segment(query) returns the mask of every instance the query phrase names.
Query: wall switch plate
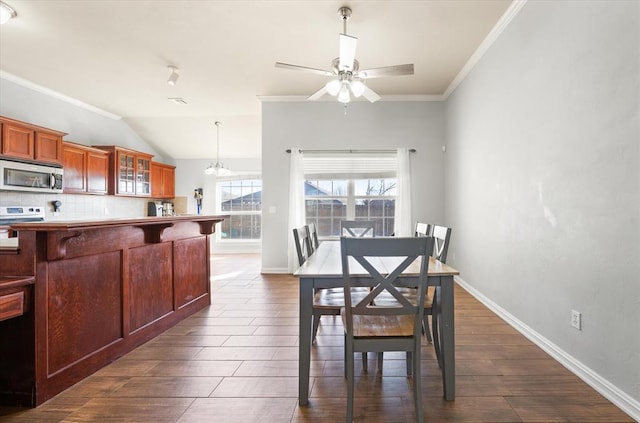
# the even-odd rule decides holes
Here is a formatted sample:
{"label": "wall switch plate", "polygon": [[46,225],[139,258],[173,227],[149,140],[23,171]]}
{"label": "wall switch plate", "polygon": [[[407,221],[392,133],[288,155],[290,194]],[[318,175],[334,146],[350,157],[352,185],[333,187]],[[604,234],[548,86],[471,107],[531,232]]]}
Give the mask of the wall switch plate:
{"label": "wall switch plate", "polygon": [[579,311],[573,310],[571,312],[571,323],[572,327],[577,328],[575,329],[581,330],[581,314]]}

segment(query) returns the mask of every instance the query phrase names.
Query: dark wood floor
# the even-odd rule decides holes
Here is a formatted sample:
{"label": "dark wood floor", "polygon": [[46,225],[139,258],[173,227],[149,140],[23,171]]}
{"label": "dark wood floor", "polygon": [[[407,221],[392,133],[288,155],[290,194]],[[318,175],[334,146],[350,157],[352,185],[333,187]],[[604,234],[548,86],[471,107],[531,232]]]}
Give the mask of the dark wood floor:
{"label": "dark wood floor", "polygon": [[[337,319],[325,316],[319,332],[317,345],[312,348],[312,388],[309,406],[299,407],[297,403],[298,279],[288,275],[260,275],[260,257],[256,255],[214,256],[213,305],[205,309],[35,409],[0,408],[0,422],[172,422],[186,423],[207,422],[344,422],[346,387],[343,371],[342,330]],[[629,422],[634,421],[497,317],[458,286],[456,292],[456,317],[457,399],[451,403],[443,400],[441,379],[432,346],[426,343],[423,352],[423,399],[426,422]],[[370,357],[368,374],[357,362],[356,422],[415,422],[410,383],[405,374],[404,355],[387,353],[382,374],[378,372],[374,355]]]}

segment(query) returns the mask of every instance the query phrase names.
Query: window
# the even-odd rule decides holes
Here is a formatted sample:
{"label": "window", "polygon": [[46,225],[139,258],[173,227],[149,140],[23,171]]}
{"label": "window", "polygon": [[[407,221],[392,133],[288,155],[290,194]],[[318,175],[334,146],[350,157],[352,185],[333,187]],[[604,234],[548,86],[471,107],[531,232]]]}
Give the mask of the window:
{"label": "window", "polygon": [[241,240],[256,241],[261,239],[261,210],[262,202],[261,198],[262,190],[262,181],[259,179],[240,179],[236,180],[222,181],[217,183],[218,196],[219,202],[219,209],[221,213],[230,215],[230,218],[223,221],[220,226],[220,240]]}
{"label": "window", "polygon": [[340,220],[372,220],[376,222],[376,227],[375,231],[378,236],[391,236],[394,230],[395,199],[396,193],[396,179],[387,177],[357,179],[305,179],[305,210],[307,223],[316,223],[319,237],[323,238],[340,236]]}
{"label": "window", "polygon": [[394,221],[397,190],[397,152],[381,151],[358,152],[316,151],[312,153],[305,153],[302,157],[304,176],[305,215],[307,223],[316,223],[319,237],[328,238],[340,236],[340,220],[372,220],[376,222],[376,236],[391,236],[394,231]]}

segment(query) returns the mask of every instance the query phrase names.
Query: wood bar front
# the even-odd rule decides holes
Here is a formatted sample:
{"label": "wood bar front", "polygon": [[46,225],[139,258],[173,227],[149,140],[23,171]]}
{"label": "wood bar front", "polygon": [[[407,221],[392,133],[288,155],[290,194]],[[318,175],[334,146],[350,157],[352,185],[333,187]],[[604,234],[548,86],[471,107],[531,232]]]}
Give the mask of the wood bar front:
{"label": "wood bar front", "polygon": [[[169,328],[188,316],[210,304],[210,239],[216,224],[228,216],[179,216],[96,221],[23,223],[11,226],[20,236],[16,251],[0,251],[0,296],[5,282],[7,295],[20,291],[27,302],[21,315],[0,321],[0,405],[36,406]],[[15,281],[32,281],[17,288]]]}

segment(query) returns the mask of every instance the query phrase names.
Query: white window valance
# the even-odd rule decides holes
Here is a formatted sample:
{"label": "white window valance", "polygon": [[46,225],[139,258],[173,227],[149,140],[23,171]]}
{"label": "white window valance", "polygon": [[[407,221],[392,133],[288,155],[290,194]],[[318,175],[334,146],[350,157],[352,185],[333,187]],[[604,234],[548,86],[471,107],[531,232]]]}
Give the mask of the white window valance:
{"label": "white window valance", "polygon": [[304,174],[306,178],[320,178],[324,177],[339,178],[365,178],[388,177],[395,177],[398,165],[397,153],[394,152],[390,153],[386,152],[384,153],[324,153],[302,154]]}

